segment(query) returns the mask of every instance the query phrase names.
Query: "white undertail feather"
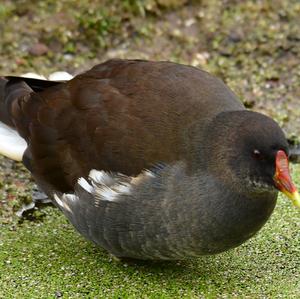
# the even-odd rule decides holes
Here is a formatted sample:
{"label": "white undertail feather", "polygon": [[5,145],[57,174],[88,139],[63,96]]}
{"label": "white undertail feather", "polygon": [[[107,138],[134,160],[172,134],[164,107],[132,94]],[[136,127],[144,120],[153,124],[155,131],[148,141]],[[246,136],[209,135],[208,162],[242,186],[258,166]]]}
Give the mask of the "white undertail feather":
{"label": "white undertail feather", "polygon": [[43,80],[62,81],[67,81],[72,79],[73,77],[72,75],[64,71],[57,71],[53,73],[52,73],[46,78],[45,76],[34,73],[26,73],[21,75],[21,77],[39,79]]}
{"label": "white undertail feather", "polygon": [[27,147],[27,143],[26,142],[17,132],[17,131],[1,122],[0,123],[0,154],[1,154],[9,158],[17,161],[21,161],[24,153]]}
{"label": "white undertail feather", "polygon": [[72,79],[73,77],[72,75],[64,71],[59,71],[55,72],[49,75],[48,80],[57,81],[67,81]]}
{"label": "white undertail feather", "polygon": [[45,76],[34,73],[28,72],[29,73],[22,74],[21,77],[28,78],[38,79],[43,80],[47,80]]}

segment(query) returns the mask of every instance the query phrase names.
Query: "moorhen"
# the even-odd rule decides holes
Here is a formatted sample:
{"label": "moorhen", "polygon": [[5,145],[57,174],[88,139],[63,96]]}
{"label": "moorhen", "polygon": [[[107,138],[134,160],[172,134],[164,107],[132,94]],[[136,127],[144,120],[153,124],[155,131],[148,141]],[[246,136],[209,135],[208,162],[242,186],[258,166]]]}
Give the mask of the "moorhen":
{"label": "moorhen", "polygon": [[2,122],[19,133],[26,141],[27,147],[23,155],[23,162],[37,182],[83,236],[105,249],[115,256],[142,259],[182,259],[187,257],[218,253],[239,245],[254,235],[266,222],[275,207],[278,190],[286,194],[296,206],[300,206],[299,194],[289,175],[288,145],[284,134],[276,122],[264,115],[246,110],[241,102],[222,81],[202,70],[192,67],[169,62],[156,62],[136,60],[111,60],[96,66],[67,82],[55,82],[14,77],[2,78],[0,82],[0,117]]}

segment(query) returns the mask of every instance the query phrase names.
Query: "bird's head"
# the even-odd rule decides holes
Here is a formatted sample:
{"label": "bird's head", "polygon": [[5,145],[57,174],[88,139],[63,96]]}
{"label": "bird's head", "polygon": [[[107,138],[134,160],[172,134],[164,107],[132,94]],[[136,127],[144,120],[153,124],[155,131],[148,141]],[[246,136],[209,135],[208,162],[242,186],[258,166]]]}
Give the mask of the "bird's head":
{"label": "bird's head", "polygon": [[289,156],[288,144],[283,132],[276,122],[270,118],[259,113],[248,111],[235,111],[231,112],[225,112],[218,115],[209,128],[212,132],[213,137],[209,144],[210,158],[207,166],[212,168],[214,172],[219,169],[219,175],[229,182],[233,182],[234,188],[238,188],[242,192],[244,190],[250,193],[274,192],[278,190],[285,194],[293,202],[295,206],[300,207],[300,197],[296,187],[292,180],[290,173],[288,156]]}

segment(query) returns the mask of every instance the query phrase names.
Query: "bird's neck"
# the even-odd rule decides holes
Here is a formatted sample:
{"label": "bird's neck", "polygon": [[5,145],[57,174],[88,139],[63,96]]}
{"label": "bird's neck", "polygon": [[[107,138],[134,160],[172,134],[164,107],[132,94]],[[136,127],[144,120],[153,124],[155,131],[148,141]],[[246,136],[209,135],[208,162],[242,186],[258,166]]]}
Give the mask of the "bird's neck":
{"label": "bird's neck", "polygon": [[192,218],[197,219],[197,223],[193,232],[195,239],[202,243],[210,244],[210,247],[203,247],[204,253],[209,254],[221,252],[235,247],[239,245],[259,231],[269,218],[275,206],[277,197],[277,192],[266,192],[250,196],[245,194],[242,190],[239,192],[212,179],[208,184],[208,193],[204,200],[198,201],[196,197],[192,199],[195,209],[192,213],[197,214]]}

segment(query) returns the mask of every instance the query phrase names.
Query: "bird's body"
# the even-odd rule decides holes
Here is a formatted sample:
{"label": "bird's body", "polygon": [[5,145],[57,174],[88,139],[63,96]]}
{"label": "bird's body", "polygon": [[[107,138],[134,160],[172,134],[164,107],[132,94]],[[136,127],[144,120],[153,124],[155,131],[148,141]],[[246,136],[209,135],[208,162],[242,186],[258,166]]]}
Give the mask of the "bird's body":
{"label": "bird's body", "polygon": [[[199,69],[167,62],[158,62],[113,60],[99,65],[67,82],[61,83],[39,81],[9,78],[2,93],[2,104],[7,110],[0,110],[0,119],[16,129],[29,145],[22,159],[38,183],[62,210],[80,233],[116,256],[144,259],[176,259],[220,252],[239,245],[257,232],[269,218],[276,203],[277,191],[272,183],[279,152],[287,153],[287,144],[283,133],[275,122],[263,115],[245,110],[242,104],[222,81]],[[258,165],[251,155],[259,146],[267,154],[266,159]]]}

